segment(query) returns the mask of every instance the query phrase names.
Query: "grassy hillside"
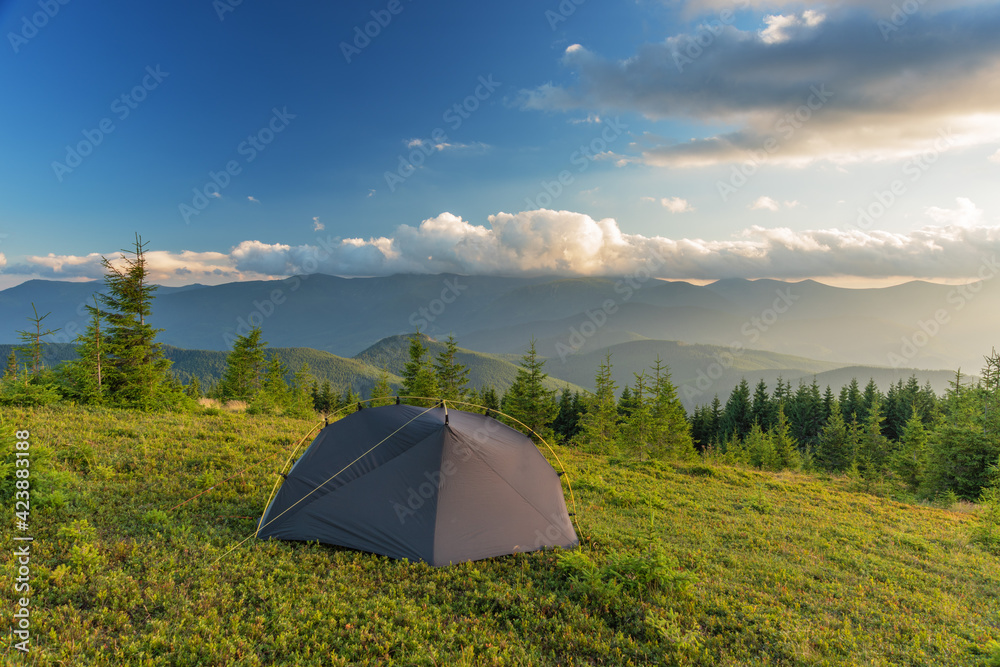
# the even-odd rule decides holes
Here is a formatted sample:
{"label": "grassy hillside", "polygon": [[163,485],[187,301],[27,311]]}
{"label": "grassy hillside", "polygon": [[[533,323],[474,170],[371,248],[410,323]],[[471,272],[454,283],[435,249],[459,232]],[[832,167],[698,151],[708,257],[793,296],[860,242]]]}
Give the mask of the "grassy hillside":
{"label": "grassy hillside", "polygon": [[[909,506],[852,492],[844,479],[825,480],[798,474],[770,474],[701,463],[618,462],[557,447],[574,487],[584,546],[577,551],[524,554],[438,569],[318,544],[247,541],[293,443],[313,425],[297,420],[233,414],[153,415],[59,407],[32,412],[4,411],[5,460],[11,461],[13,428],[31,430],[32,652],[21,663],[39,665],[495,665],[1000,665],[1000,558],[984,552],[966,538],[972,517],[968,512]],[[16,561],[6,557],[0,566],[5,581],[14,581]],[[3,586],[4,608],[14,609],[12,586]],[[1,493],[11,499],[13,484],[7,469]]]}

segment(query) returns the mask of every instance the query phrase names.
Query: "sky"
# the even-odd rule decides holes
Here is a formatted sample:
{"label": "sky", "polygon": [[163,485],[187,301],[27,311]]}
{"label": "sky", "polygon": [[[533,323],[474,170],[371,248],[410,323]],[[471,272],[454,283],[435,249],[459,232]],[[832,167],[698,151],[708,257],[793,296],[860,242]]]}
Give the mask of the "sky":
{"label": "sky", "polygon": [[384,0],[362,3],[277,3],[207,0],[161,3],[0,0],[0,91],[0,120],[0,289],[31,279],[100,280],[102,257],[114,258],[140,233],[153,279],[164,286],[266,279],[313,272],[352,276],[447,272],[492,275],[622,275],[647,267],[659,277],[703,282],[724,278],[816,279],[836,285],[871,286],[917,279],[959,283],[976,279],[1000,246],[1000,4],[965,0],[833,0],[824,3],[751,0],[539,0],[485,3]]}

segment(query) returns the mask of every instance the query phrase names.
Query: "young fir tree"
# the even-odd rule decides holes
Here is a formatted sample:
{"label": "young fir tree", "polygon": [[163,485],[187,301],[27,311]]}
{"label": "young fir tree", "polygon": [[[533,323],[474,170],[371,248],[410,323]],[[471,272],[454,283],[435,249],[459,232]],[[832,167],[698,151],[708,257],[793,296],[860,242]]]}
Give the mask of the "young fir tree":
{"label": "young fir tree", "polygon": [[491,385],[480,390],[479,404],[485,408],[496,411],[500,409],[501,401],[494,386]]}
{"label": "young fir tree", "polygon": [[551,434],[550,426],[558,412],[558,405],[555,398],[555,390],[545,389],[544,382],[549,376],[542,370],[546,360],[538,358],[534,337],[531,337],[527,353],[522,358],[515,380],[505,396],[505,412],[522,423],[529,429],[546,440]]}
{"label": "young fir tree", "polygon": [[177,399],[171,387],[169,371],[171,362],[163,356],[161,344],[155,341],[159,329],[153,328],[147,321],[157,285],[149,285],[145,254],[145,245],[137,233],[133,249],[122,251],[118,266],[107,258],[102,258],[102,264],[106,271],[105,282],[108,293],[97,295],[102,306],[102,316],[107,323],[107,372],[105,376],[109,398],[119,405],[142,409],[149,409],[174,404]]}
{"label": "young fir tree", "polygon": [[632,405],[624,422],[619,429],[619,441],[622,449],[642,460],[646,454],[651,452],[654,440],[654,432],[655,428],[649,389],[646,383],[645,372],[635,373],[635,383],[631,393],[631,399]]}
{"label": "young fir tree", "polygon": [[752,425],[750,390],[746,379],[742,378],[739,384],[732,392],[726,403],[722,418],[722,437],[734,436],[743,439],[748,434]]}
{"label": "young fir tree", "polygon": [[779,407],[776,423],[768,435],[773,447],[775,469],[798,469],[802,463],[797,447],[797,443],[791,433],[790,425],[785,416],[783,408]]}
{"label": "young fir tree", "polygon": [[834,472],[840,472],[846,470],[849,458],[848,445],[848,429],[843,419],[838,403],[834,400],[830,416],[820,433],[816,454],[817,461],[822,469]]}
{"label": "young fir tree", "polygon": [[260,327],[254,327],[249,333],[237,337],[233,343],[233,348],[227,357],[227,365],[222,378],[220,390],[225,400],[233,400],[250,401],[261,389],[266,362],[265,349],[267,343],[261,340],[262,333]]}
{"label": "young fir tree", "polygon": [[652,371],[652,383],[650,387],[650,409],[652,421],[651,455],[662,458],[687,459],[694,457],[695,451],[691,433],[691,426],[671,378],[669,369],[657,354]]}
{"label": "young fir tree", "polygon": [[306,361],[294,375],[289,391],[287,415],[304,419],[311,419],[315,417],[316,412],[313,405],[313,399],[310,393],[310,386],[315,382],[311,374],[309,365]]}
{"label": "young fir tree", "polygon": [[16,352],[12,350],[8,357],[2,380],[16,380],[18,372],[18,364]]}
{"label": "young fir tree", "polygon": [[377,380],[370,393],[370,400],[367,404],[372,407],[377,407],[389,405],[395,402],[393,390],[390,383],[388,371],[380,368]]}
{"label": "young fir tree", "polygon": [[858,463],[864,477],[868,479],[874,479],[882,477],[888,472],[888,465],[892,449],[890,441],[882,433],[882,423],[884,419],[880,402],[875,401],[868,408],[859,445]]}
{"label": "young fir tree", "polygon": [[586,400],[586,410],[579,421],[580,431],[578,441],[585,450],[595,452],[607,452],[611,450],[616,439],[618,412],[615,396],[617,388],[612,376],[611,354],[607,353],[603,362],[600,363],[595,379],[595,393]]}
{"label": "young fir tree", "polygon": [[760,425],[761,429],[765,431],[769,430],[773,424],[775,415],[775,410],[768,392],[767,385],[762,378],[757,384],[754,391],[751,408],[751,420]]}
{"label": "young fir tree", "polygon": [[34,325],[31,329],[17,331],[18,337],[22,344],[17,350],[25,354],[30,362],[30,376],[37,378],[43,370],[43,354],[44,338],[59,331],[60,329],[42,331],[42,323],[51,313],[39,316],[35,304],[31,302],[34,316],[26,318]]}
{"label": "young fir tree", "polygon": [[559,410],[553,425],[553,430],[561,442],[567,442],[573,439],[577,434],[579,430],[579,423],[580,415],[577,409],[579,403],[578,392],[576,395],[576,400],[574,400],[574,392],[570,391],[569,387],[565,387],[561,393],[559,403]]}
{"label": "young fir tree", "polygon": [[435,405],[440,392],[434,368],[427,359],[428,349],[423,340],[424,336],[418,330],[410,336],[409,349],[409,361],[405,364],[402,375],[403,381],[402,394],[413,398],[406,399],[406,403],[426,407]]}
{"label": "young fir tree", "polygon": [[454,337],[450,335],[445,343],[445,349],[437,355],[434,366],[440,397],[448,400],[457,401],[464,401],[470,371],[467,367],[457,362],[458,347]]}
{"label": "young fir tree", "polygon": [[64,374],[66,390],[80,402],[98,404],[104,402],[105,396],[104,374],[106,365],[105,361],[107,346],[106,333],[102,328],[103,318],[94,296],[94,306],[85,306],[91,316],[87,329],[79,334],[75,340],[77,344],[77,358],[65,366]]}
{"label": "young fir tree", "polygon": [[191,375],[188,383],[185,387],[185,394],[191,398],[196,400],[202,398],[202,393],[199,378],[195,375]]}
{"label": "young fir tree", "polygon": [[282,406],[287,406],[289,389],[285,377],[288,371],[287,367],[279,358],[275,356],[268,361],[264,371],[261,386],[261,390],[275,405]]}
{"label": "young fir tree", "polygon": [[755,422],[752,426],[750,432],[741,444],[736,440],[731,447],[736,458],[742,458],[751,465],[760,469],[777,469],[779,466],[776,460],[772,439],[762,429],[760,425]]}
{"label": "young fir tree", "polygon": [[914,408],[904,430],[897,449],[893,454],[890,462],[890,466],[896,476],[905,484],[909,491],[918,492],[924,484],[928,454],[929,436],[918,411]]}

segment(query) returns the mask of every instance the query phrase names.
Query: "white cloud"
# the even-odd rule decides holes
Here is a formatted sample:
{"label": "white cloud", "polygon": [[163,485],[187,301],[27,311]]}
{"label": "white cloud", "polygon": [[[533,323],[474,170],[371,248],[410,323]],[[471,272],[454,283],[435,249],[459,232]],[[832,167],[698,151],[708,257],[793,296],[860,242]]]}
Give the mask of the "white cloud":
{"label": "white cloud", "polygon": [[780,204],[769,196],[761,196],[748,206],[751,210],[768,210],[776,213],[780,208]]}
{"label": "white cloud", "polygon": [[995,163],[1000,164],[1000,149],[997,150],[997,151],[988,157],[988,160]]}
{"label": "white cloud", "polygon": [[4,253],[0,253],[0,270],[1,270],[6,266],[7,262],[6,255],[5,257]]}
{"label": "white cloud", "polygon": [[[966,199],[958,199],[956,208],[929,207],[926,214],[933,224],[905,233],[851,229],[799,230],[753,226],[728,239],[670,238],[623,233],[615,219],[596,220],[580,212],[543,210],[489,216],[487,225],[476,225],[447,212],[423,221],[418,226],[400,225],[391,237],[338,239],[330,237],[315,245],[269,244],[254,240],[243,241],[228,252],[148,252],[151,279],[162,284],[213,283],[315,272],[351,276],[391,275],[397,273],[453,273],[489,275],[624,275],[646,266],[657,278],[711,280],[728,277],[761,278],[859,277],[864,278],[908,277],[927,279],[974,279],[986,260],[1000,252],[1000,226],[985,225],[983,211]],[[24,264],[6,267],[5,274],[30,274],[61,279],[102,277],[99,255],[29,257]]]}
{"label": "white cloud", "polygon": [[313,231],[321,231],[325,230],[325,225],[320,221],[318,217],[313,217]]}
{"label": "white cloud", "polygon": [[248,201],[256,203],[261,203],[256,198],[252,196],[249,196],[247,197]]}
{"label": "white cloud", "polygon": [[672,213],[676,213],[693,212],[695,209],[687,200],[676,196],[669,198],[664,198],[660,200],[662,206]]}
{"label": "white cloud", "polygon": [[767,27],[760,32],[761,40],[767,44],[777,44],[789,41],[794,38],[799,38],[806,29],[814,28],[819,25],[825,20],[826,16],[814,10],[806,10],[801,16],[791,15],[766,15],[764,21]]}

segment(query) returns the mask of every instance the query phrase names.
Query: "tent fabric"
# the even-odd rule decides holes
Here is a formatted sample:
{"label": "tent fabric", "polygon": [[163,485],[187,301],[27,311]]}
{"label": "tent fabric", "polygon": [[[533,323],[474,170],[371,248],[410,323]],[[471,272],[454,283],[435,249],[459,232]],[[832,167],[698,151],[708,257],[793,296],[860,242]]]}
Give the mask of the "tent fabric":
{"label": "tent fabric", "polygon": [[293,467],[261,519],[258,538],[315,541],[385,555],[393,558],[425,561],[437,566],[556,546],[573,547],[579,543],[567,511],[559,476],[528,437],[485,415],[450,409],[394,405],[364,409],[324,427]]}

